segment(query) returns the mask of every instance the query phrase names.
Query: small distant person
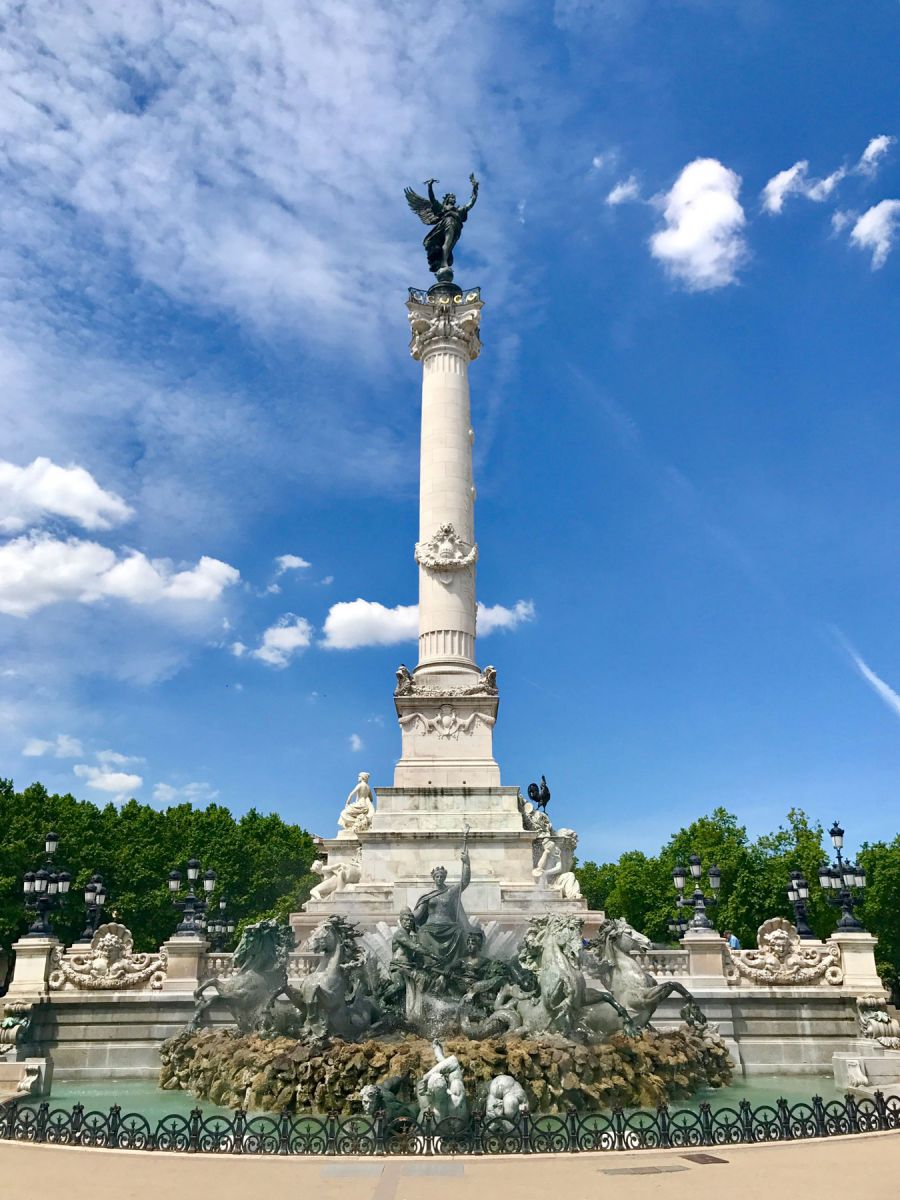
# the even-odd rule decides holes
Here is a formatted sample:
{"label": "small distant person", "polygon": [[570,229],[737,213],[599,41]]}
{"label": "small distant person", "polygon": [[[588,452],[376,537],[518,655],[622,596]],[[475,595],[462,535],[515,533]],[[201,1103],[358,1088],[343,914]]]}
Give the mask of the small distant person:
{"label": "small distant person", "polygon": [[741,944],[739,940],[733,932],[727,929],[723,934],[724,939],[731,950],[741,950]]}

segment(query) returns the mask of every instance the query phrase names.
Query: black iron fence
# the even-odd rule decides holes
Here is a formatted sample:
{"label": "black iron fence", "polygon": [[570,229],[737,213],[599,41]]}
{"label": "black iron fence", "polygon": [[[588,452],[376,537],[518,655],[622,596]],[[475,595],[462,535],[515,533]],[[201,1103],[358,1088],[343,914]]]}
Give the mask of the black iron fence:
{"label": "black iron fence", "polygon": [[32,1143],[155,1151],[257,1155],[481,1155],[697,1148],[798,1140],[900,1129],[900,1097],[876,1092],[871,1098],[848,1095],[841,1101],[824,1101],[819,1097],[792,1105],[783,1100],[753,1108],[748,1100],[714,1110],[707,1102],[692,1110],[661,1106],[655,1111],[614,1110],[610,1112],[532,1115],[524,1111],[512,1120],[504,1117],[413,1121],[405,1117],[389,1120],[383,1112],[374,1116],[254,1115],[238,1110],[232,1115],[204,1115],[201,1109],[153,1120],[113,1105],[107,1113],[87,1110],[79,1103],[66,1110],[42,1101],[40,1105],[10,1103],[0,1111],[0,1139]]}

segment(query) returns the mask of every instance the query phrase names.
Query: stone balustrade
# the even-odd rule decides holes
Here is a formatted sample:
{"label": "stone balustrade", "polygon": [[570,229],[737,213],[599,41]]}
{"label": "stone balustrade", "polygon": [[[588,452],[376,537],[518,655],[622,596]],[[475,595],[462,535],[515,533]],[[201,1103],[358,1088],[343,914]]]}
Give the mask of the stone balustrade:
{"label": "stone balustrade", "polygon": [[638,956],[642,967],[657,979],[681,978],[689,976],[689,955],[686,950],[669,948],[647,950]]}

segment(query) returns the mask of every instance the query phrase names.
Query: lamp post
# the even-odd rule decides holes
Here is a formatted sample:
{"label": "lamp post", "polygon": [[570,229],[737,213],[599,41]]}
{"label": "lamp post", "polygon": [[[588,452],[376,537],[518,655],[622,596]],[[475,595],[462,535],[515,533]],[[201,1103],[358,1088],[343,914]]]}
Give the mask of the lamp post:
{"label": "lamp post", "polygon": [[842,912],[836,923],[836,929],[853,932],[865,932],[864,927],[854,913],[854,907],[861,902],[861,896],[854,896],[854,889],[861,892],[866,886],[866,877],[862,868],[844,859],[842,853],[845,832],[836,820],[829,832],[836,854],[836,861],[830,865],[826,862],[819,868],[819,881],[827,900],[832,906],[841,908]]}
{"label": "lamp post", "polygon": [[685,896],[684,892],[688,874],[680,863],[673,869],[672,876],[677,894],[677,904],[679,908],[684,907],[693,909],[693,915],[685,930],[710,929],[714,928],[707,915],[707,909],[717,904],[721,873],[715,864],[709,868],[707,873],[711,895],[705,894],[700,884],[702,873],[701,859],[694,853],[688,858],[689,872],[695,888],[691,896]]}
{"label": "lamp post", "polygon": [[224,951],[227,939],[232,937],[236,928],[236,923],[233,917],[227,913],[227,899],[223,895],[218,902],[218,912],[214,912],[207,924],[207,928],[210,936],[212,950],[220,952]]}
{"label": "lamp post", "polygon": [[[687,919],[681,916],[680,912],[676,917],[668,921],[668,930],[671,935],[679,940],[683,937],[689,927],[689,923]],[[679,896],[676,901],[677,906],[679,910],[683,907],[684,903],[683,897]]]}
{"label": "lamp post", "polygon": [[815,940],[815,935],[807,922],[807,902],[809,894],[809,885],[800,870],[791,871],[787,892],[787,897],[794,910],[794,921],[799,937],[806,940]]}
{"label": "lamp post", "polygon": [[71,876],[67,870],[56,870],[53,861],[59,842],[59,835],[51,830],[45,837],[45,861],[38,870],[26,872],[23,879],[24,900],[26,911],[35,914],[33,922],[25,937],[52,937],[53,931],[48,914],[61,907],[70,888]]}
{"label": "lamp post", "polygon": [[106,886],[101,875],[96,872],[85,886],[84,897],[86,920],[86,925],[81,937],[82,941],[87,942],[91,940],[98,928],[104,907],[108,899],[108,894]]}
{"label": "lamp post", "polygon": [[182,885],[182,876],[180,871],[176,869],[170,872],[167,882],[174,906],[182,912],[182,919],[175,930],[177,934],[183,936],[206,936],[206,914],[209,894],[215,889],[217,877],[215,871],[207,870],[202,877],[202,895],[196,895],[197,882],[200,877],[202,868],[199,861],[193,858],[187,862],[187,893],[183,899],[176,899]]}

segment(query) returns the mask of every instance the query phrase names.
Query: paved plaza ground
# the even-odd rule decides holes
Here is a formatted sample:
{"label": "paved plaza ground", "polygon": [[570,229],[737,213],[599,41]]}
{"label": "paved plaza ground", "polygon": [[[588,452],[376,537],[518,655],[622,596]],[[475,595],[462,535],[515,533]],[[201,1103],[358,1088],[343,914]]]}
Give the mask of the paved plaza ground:
{"label": "paved plaza ground", "polygon": [[563,1197],[567,1200],[595,1200],[606,1195],[621,1200],[668,1196],[698,1200],[775,1200],[814,1200],[838,1192],[849,1200],[860,1200],[864,1195],[888,1197],[900,1195],[900,1132],[794,1143],[737,1147],[684,1153],[664,1151],[465,1159],[336,1159],[256,1158],[163,1154],[10,1144],[0,1144],[0,1196],[15,1198],[44,1194],[63,1196],[68,1200],[155,1200],[182,1195],[234,1200],[265,1196],[315,1196],[317,1200],[472,1200],[491,1197],[530,1200]]}

